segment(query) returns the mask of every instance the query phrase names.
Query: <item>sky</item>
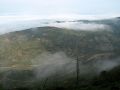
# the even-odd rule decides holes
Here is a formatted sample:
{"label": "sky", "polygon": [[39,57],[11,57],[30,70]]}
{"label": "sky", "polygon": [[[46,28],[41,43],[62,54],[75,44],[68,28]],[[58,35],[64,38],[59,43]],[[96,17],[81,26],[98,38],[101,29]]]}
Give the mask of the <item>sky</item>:
{"label": "sky", "polygon": [[0,0],[0,16],[28,16],[32,15],[45,16],[56,16],[78,15],[119,15],[120,11],[120,0]]}
{"label": "sky", "polygon": [[[16,28],[21,29],[21,27],[30,28],[30,26],[37,26],[41,23],[35,20],[38,20],[45,21],[45,19],[47,20],[49,19],[56,20],[64,20],[68,19],[73,20],[78,19],[76,20],[85,19],[104,19],[113,17],[120,16],[120,0],[0,0],[0,33],[4,33],[16,30]],[[65,23],[65,25],[70,26],[75,26],[70,24],[71,25]],[[82,24],[81,27],[83,27],[86,25]],[[104,26],[99,26],[100,28]],[[92,25],[88,25],[86,26],[90,26]],[[91,28],[95,28],[97,27],[93,27]]]}

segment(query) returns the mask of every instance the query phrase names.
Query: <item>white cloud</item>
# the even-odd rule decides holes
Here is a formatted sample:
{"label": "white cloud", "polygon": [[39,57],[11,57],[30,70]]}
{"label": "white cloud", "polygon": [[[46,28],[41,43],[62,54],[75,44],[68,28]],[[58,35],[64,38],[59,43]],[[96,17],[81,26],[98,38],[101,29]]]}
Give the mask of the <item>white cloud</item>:
{"label": "white cloud", "polygon": [[[105,16],[106,15],[102,16],[96,15],[97,16],[93,15],[95,16],[91,15],[83,15],[69,14],[65,14],[59,15],[61,14],[56,14],[54,15],[49,16],[29,15],[23,15],[15,16],[17,15],[13,16],[0,16],[0,34],[3,34],[8,32],[20,30],[24,29],[37,27],[44,26],[48,26],[48,24],[42,24],[45,22],[50,23],[49,26],[53,26],[65,28],[74,29],[90,30],[102,29],[106,29],[105,28],[109,29],[111,28],[107,25],[100,24],[90,23],[86,23],[88,24],[81,22],[68,22],[70,19],[70,21],[79,20],[95,20],[108,18],[116,16],[114,15],[108,17],[107,15]],[[52,23],[56,20],[59,20],[68,21],[64,23]]]}
{"label": "white cloud", "polygon": [[92,31],[99,30],[103,30],[107,29],[105,30],[110,30],[110,26],[102,24],[90,23],[76,22],[65,22],[63,23],[58,23],[50,24],[50,26],[59,27],[60,28],[64,28],[76,30],[84,30],[88,31],[88,30]]}

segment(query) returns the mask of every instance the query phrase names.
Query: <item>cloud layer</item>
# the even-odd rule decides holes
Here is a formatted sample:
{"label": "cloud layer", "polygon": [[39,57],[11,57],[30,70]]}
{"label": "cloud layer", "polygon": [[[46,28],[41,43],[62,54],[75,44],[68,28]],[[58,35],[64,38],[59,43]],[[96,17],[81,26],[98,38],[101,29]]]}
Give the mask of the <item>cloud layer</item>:
{"label": "cloud layer", "polygon": [[89,23],[77,22],[66,22],[62,23],[56,23],[49,25],[52,26],[62,28],[72,29],[75,30],[83,30],[90,31],[103,30],[110,30],[110,26],[102,24],[93,23]]}

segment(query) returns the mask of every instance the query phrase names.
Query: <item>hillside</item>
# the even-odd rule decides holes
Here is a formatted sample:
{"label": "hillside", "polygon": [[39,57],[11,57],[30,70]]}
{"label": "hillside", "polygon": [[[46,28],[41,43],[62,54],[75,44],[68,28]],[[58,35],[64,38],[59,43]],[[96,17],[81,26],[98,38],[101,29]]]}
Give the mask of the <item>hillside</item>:
{"label": "hillside", "polygon": [[[0,79],[1,79],[0,83],[2,84],[6,83],[9,84],[7,88],[11,88],[13,89],[15,84],[16,89],[17,87],[21,87],[21,85],[34,88],[33,87],[38,84],[43,80],[47,82],[52,86],[53,82],[58,82],[62,85],[66,82],[68,86],[75,82],[76,72],[76,59],[79,59],[80,67],[80,71],[81,77],[85,75],[91,75],[91,73],[99,74],[104,71],[108,71],[115,67],[119,65],[120,45],[120,26],[119,28],[118,24],[118,19],[116,24],[114,21],[114,24],[108,20],[104,20],[102,21],[91,21],[92,22],[109,24],[112,28],[111,30],[96,30],[92,31],[86,30],[88,31],[80,30],[74,30],[65,28],[51,27],[50,26],[33,28],[19,31],[12,32],[1,35],[0,36]],[[55,79],[49,80],[49,78],[53,78]],[[91,22],[89,21],[85,21],[86,23]],[[37,79],[39,80],[37,81],[33,81]],[[58,81],[55,80],[56,77]],[[70,82],[68,84],[68,81],[72,81]],[[33,86],[31,86],[32,82]],[[83,90],[87,90],[89,89],[85,89]],[[72,89],[74,86],[73,84]],[[64,87],[68,88],[67,86]]]}
{"label": "hillside", "polygon": [[[5,62],[5,60],[10,61],[10,63],[5,64],[8,65],[6,64],[11,64],[11,65],[18,62],[19,64],[23,62],[23,64],[27,64],[24,62],[29,62],[34,58],[39,55],[43,52],[48,52],[53,53],[61,51],[66,53],[68,56],[73,57],[80,56],[81,60],[83,60],[85,61],[89,59],[97,56],[102,58],[105,54],[105,59],[113,57],[118,57],[120,52],[120,36],[116,35],[114,32],[106,31],[92,31],[94,32],[88,31],[77,31],[64,29],[52,27],[40,27],[38,28],[34,28],[26,30],[14,32],[6,34],[0,36],[0,50],[1,50],[0,54],[1,62]],[[81,57],[82,55],[82,59]],[[13,60],[13,64],[12,62]]]}

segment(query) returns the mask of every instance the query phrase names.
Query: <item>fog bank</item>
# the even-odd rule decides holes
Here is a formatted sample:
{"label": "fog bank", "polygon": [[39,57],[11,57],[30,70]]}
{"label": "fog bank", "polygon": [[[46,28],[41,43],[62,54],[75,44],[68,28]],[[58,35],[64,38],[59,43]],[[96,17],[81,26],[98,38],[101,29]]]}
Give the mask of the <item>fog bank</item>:
{"label": "fog bank", "polygon": [[[3,74],[3,77],[0,82],[6,88],[10,88],[8,89],[15,87],[13,86],[19,87],[24,86],[31,87],[29,86],[34,85],[33,83],[37,82],[42,83],[43,79],[44,81],[46,80],[50,82],[54,81],[53,82],[57,79],[58,82],[67,78],[73,77],[76,78],[76,62],[77,62],[75,58],[71,58],[67,56],[64,52],[58,52],[54,53],[44,52],[35,58],[31,60],[31,69],[20,69],[15,69],[15,67],[10,69]],[[96,60],[90,61],[85,63],[85,60],[83,63],[79,58],[79,74],[81,78],[83,76],[87,78],[91,76],[92,75],[98,75],[103,71],[108,71],[119,65],[120,61],[119,57],[118,59],[104,60]]]}
{"label": "fog bank", "polygon": [[50,26],[52,26],[62,28],[70,29],[77,30],[90,31],[104,30],[111,30],[110,26],[108,25],[103,24],[91,23],[85,23],[81,21],[82,22],[70,22],[58,23],[50,24]]}
{"label": "fog bank", "polygon": [[[100,16],[102,17],[86,15],[85,16],[83,15],[84,16],[76,15],[78,16],[74,15],[76,16],[73,15],[73,19],[72,16],[51,16],[47,18],[38,16],[0,16],[0,34],[4,34],[9,32],[18,31],[31,28],[40,27],[50,26],[62,28],[77,30],[85,30],[89,31],[88,30],[92,31],[99,30],[105,30],[107,29],[108,30],[112,28],[108,25],[103,24],[91,23],[92,22],[86,23],[81,20],[91,20],[90,21],[94,20],[98,20],[107,19],[107,17],[103,16],[104,17]],[[73,21],[78,21],[76,20],[80,20],[82,21],[80,22],[70,22]],[[58,21],[64,21],[60,23],[55,22]]]}

